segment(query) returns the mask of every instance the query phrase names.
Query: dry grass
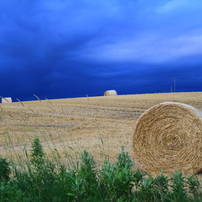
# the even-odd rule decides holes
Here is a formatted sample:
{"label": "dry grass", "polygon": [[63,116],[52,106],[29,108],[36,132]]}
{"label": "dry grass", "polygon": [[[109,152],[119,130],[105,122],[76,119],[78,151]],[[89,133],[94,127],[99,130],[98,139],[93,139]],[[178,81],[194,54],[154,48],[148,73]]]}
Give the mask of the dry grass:
{"label": "dry grass", "polygon": [[0,104],[0,115],[1,119],[0,134],[0,153],[3,157],[10,158],[16,161],[23,161],[26,154],[25,151],[29,152],[31,143],[36,136],[39,137],[45,150],[49,157],[54,157],[56,153],[60,155],[62,162],[68,163],[68,155],[74,156],[79,152],[85,149],[93,154],[94,158],[100,164],[105,156],[109,156],[112,161],[116,160],[118,155],[121,151],[121,146],[125,146],[125,151],[127,151],[131,157],[133,156],[132,141],[135,123],[141,114],[150,107],[164,101],[175,101],[190,104],[202,111],[202,93],[198,93],[178,93],[156,94],[130,95],[107,96],[66,99],[23,102]]}

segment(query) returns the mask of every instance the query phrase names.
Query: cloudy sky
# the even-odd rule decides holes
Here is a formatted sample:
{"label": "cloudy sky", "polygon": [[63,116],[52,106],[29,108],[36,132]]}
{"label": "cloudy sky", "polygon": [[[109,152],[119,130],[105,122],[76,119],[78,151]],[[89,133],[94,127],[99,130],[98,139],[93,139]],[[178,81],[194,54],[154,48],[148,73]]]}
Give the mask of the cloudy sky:
{"label": "cloudy sky", "polygon": [[202,91],[202,2],[197,0],[102,0],[8,0],[0,0],[0,79],[1,83],[0,96],[7,97],[12,97],[15,102],[17,98],[23,101],[36,99],[33,94],[42,99],[66,98],[92,96],[102,96],[105,90],[115,89],[118,94],[156,93],[163,92]]}

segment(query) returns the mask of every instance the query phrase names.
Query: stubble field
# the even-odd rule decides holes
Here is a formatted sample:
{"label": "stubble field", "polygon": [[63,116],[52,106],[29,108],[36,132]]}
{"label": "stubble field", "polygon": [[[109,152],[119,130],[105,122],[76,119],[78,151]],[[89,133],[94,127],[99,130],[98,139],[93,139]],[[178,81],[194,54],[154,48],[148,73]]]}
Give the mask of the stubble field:
{"label": "stubble field", "polygon": [[[116,161],[118,155],[121,151],[122,145],[132,158],[134,162],[133,155],[132,140],[135,123],[141,114],[153,105],[166,101],[180,102],[191,105],[202,111],[202,92],[194,92],[192,93],[174,93],[126,95],[110,96],[92,97],[65,99],[51,100],[41,100],[26,102],[5,103],[0,104],[0,155],[14,161],[18,164],[23,163],[29,154],[34,137],[39,137],[45,151],[49,158],[55,160],[56,157],[63,163],[67,164],[71,158],[74,159],[78,158],[80,152],[86,150],[92,154],[99,167],[105,157],[109,158],[112,162]],[[139,167],[135,163],[134,168]]]}

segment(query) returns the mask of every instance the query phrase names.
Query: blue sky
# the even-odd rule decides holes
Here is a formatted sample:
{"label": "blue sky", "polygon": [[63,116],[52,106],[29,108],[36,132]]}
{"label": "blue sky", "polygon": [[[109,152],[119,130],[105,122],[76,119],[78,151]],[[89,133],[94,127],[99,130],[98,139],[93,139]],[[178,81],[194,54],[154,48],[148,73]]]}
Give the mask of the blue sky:
{"label": "blue sky", "polygon": [[0,96],[7,97],[17,98],[23,101],[35,99],[34,94],[43,99],[78,97],[91,96],[102,96],[105,90],[114,89],[120,94],[154,93],[174,91],[174,78],[176,78],[176,91],[202,91],[202,5],[201,1],[181,0],[109,0],[25,0],[0,0],[0,75],[1,81]]}

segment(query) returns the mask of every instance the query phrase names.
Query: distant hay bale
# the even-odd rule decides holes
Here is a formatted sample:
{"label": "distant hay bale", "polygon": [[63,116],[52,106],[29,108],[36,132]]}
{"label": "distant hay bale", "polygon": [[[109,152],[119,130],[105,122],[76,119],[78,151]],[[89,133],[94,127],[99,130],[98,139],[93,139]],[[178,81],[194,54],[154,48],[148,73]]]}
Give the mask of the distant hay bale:
{"label": "distant hay bale", "polygon": [[117,95],[117,92],[114,90],[109,90],[104,92],[104,96],[112,96]]}
{"label": "distant hay bale", "polygon": [[173,102],[164,102],[150,108],[142,114],[136,123],[133,139],[134,156],[141,168],[146,172],[153,174],[159,174],[163,169],[165,173],[170,174],[177,170],[185,174],[194,174],[201,173],[202,169],[202,113],[192,106],[185,104]]}
{"label": "distant hay bale", "polygon": [[3,103],[12,103],[12,98],[10,97],[1,97],[2,104]]}

